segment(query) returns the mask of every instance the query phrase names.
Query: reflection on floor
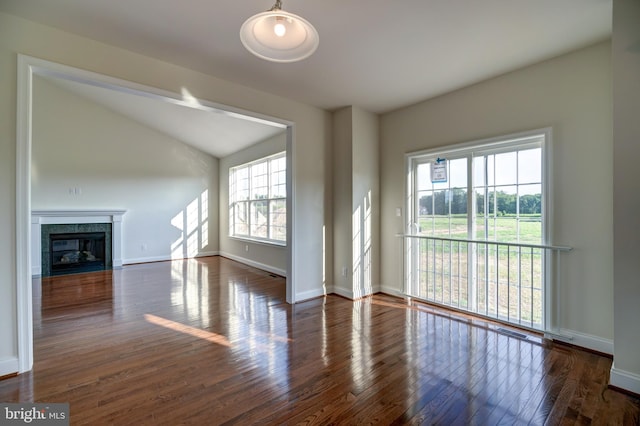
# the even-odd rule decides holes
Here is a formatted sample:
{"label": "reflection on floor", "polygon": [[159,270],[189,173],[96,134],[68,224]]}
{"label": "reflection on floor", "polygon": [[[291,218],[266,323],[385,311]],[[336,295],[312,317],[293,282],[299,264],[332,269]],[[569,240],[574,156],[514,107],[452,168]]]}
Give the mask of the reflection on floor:
{"label": "reflection on floor", "polygon": [[353,302],[333,295],[292,305],[285,303],[285,280],[221,257],[128,266],[120,270],[34,280],[34,317],[35,363],[33,371],[0,382],[0,401],[70,402],[72,424],[252,424],[330,424],[377,423],[482,424],[558,423],[638,424],[640,400],[606,388],[611,359],[566,346],[500,333],[493,325],[390,296],[378,295]]}

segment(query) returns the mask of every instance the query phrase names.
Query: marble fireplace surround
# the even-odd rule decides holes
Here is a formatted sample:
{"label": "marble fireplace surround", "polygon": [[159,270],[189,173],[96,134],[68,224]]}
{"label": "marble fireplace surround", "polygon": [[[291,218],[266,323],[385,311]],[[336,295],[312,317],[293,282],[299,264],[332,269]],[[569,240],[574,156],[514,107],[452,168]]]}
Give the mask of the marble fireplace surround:
{"label": "marble fireplace surround", "polygon": [[31,215],[31,262],[32,276],[36,277],[42,275],[42,248],[41,236],[42,238],[41,226],[51,224],[75,224],[108,223],[112,224],[112,264],[114,269],[121,268],[123,263],[122,256],[122,219],[127,210],[32,210]]}

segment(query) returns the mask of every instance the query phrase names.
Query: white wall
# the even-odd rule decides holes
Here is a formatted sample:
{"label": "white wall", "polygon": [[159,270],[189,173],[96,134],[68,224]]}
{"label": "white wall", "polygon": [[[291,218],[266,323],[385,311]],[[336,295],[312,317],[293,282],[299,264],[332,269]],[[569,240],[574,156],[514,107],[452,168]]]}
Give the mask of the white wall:
{"label": "white wall", "polygon": [[377,115],[365,111],[357,107],[349,106],[333,113],[333,149],[332,153],[333,179],[333,291],[345,297],[356,299],[380,291],[379,258],[379,124]]}
{"label": "white wall", "polygon": [[16,137],[17,54],[20,53],[177,93],[187,90],[194,97],[282,119],[295,123],[293,146],[291,150],[293,181],[293,251],[291,268],[294,291],[292,299],[301,300],[323,294],[324,275],[322,238],[325,225],[325,156],[330,136],[330,114],[320,109],[222,80],[218,78],[41,25],[5,14],[0,14],[0,139],[0,214],[0,324],[0,375],[14,372],[18,355],[16,297],[17,282],[16,261]]}
{"label": "white wall", "polygon": [[286,275],[286,247],[283,247],[229,237],[229,168],[272,155],[286,150],[286,132],[282,133],[259,143],[251,147],[220,159],[220,195],[219,216],[220,254],[225,256],[262,269],[282,275]]}
{"label": "white wall", "polygon": [[507,74],[413,106],[384,115],[381,120],[381,148],[382,282],[386,291],[399,291],[401,259],[398,239],[393,234],[403,233],[403,222],[395,216],[395,208],[404,206],[403,195],[405,176],[404,153],[547,127],[553,129],[553,239],[552,243],[573,246],[574,250],[563,257],[560,329],[573,338],[572,342],[608,353],[612,352],[613,322],[612,179],[612,143],[610,46],[608,41]]}
{"label": "white wall", "polygon": [[640,394],[640,218],[638,214],[640,210],[640,169],[638,165],[640,154],[640,3],[636,0],[615,0],[613,4],[613,20],[614,28],[612,42],[613,81],[614,191],[614,249],[615,269],[614,296],[615,330],[614,365],[611,372],[611,384]]}
{"label": "white wall", "polygon": [[[46,79],[36,76],[34,80],[32,154],[32,208],[37,210],[74,209],[124,209],[122,254],[124,263],[131,263],[218,254],[218,159],[60,88]],[[71,188],[80,190],[80,194],[69,194]]]}

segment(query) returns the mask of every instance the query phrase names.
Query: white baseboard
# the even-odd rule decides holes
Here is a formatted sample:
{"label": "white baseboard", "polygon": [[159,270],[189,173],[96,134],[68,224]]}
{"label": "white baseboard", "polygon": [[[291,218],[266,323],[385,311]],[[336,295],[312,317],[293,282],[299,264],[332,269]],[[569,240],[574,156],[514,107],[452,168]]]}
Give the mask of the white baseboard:
{"label": "white baseboard", "polygon": [[224,252],[220,252],[219,255],[230,259],[244,264],[250,266],[269,272],[285,277],[287,276],[287,271],[282,269],[248,259],[228,253]]}
{"label": "white baseboard", "polygon": [[354,295],[353,291],[349,289],[345,289],[334,285],[332,293],[336,294],[343,297],[350,299],[350,300],[354,300]]}
{"label": "white baseboard", "polygon": [[354,300],[370,296],[376,293],[381,291],[379,286],[377,286],[370,291],[366,293],[364,289],[361,289],[359,294],[355,295],[357,294],[353,290],[349,289],[342,288],[337,286],[333,286],[331,293],[334,293],[341,296],[349,299]]}
{"label": "white baseboard", "polygon": [[297,293],[295,299],[295,303],[299,303],[308,300],[316,298],[325,296],[326,294],[324,288]]}
{"label": "white baseboard", "polygon": [[19,361],[17,357],[11,357],[0,360],[0,376],[3,376],[18,373],[19,371]]}
{"label": "white baseboard", "polygon": [[201,252],[196,255],[195,258],[205,257],[218,256],[220,252],[216,251],[210,251],[208,252]]}
{"label": "white baseboard", "polygon": [[[189,257],[179,257],[177,258],[170,255],[164,255],[160,256],[154,256],[124,259],[123,264],[125,265],[156,262],[176,260],[186,259]],[[212,251],[210,252],[202,252],[192,257],[195,258],[213,256],[220,254],[217,252]],[[113,267],[117,270],[118,268]]]}
{"label": "white baseboard", "polygon": [[404,298],[407,296],[401,291],[394,287],[384,286],[386,285],[381,285],[380,288],[380,292],[389,295]]}
{"label": "white baseboard", "polygon": [[592,335],[583,333],[568,329],[561,328],[561,329],[547,333],[545,333],[545,338],[561,341],[567,343],[589,349],[599,352],[612,355],[613,353],[613,340],[607,339]]}
{"label": "white baseboard", "polygon": [[640,375],[626,371],[615,368],[615,362],[614,362],[611,369],[610,374],[610,380],[609,384],[618,388],[620,388],[640,395]]}

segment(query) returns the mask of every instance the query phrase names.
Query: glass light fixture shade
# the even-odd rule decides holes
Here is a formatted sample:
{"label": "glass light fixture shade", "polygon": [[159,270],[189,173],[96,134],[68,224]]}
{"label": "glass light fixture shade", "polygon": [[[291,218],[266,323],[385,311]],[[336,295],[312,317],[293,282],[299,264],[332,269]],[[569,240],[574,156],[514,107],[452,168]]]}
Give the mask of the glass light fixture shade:
{"label": "glass light fixture shade", "polygon": [[258,57],[269,61],[286,63],[300,61],[313,54],[319,45],[319,37],[317,31],[307,20],[294,14],[280,10],[273,10],[256,14],[245,21],[240,30],[240,38],[245,48]]}

